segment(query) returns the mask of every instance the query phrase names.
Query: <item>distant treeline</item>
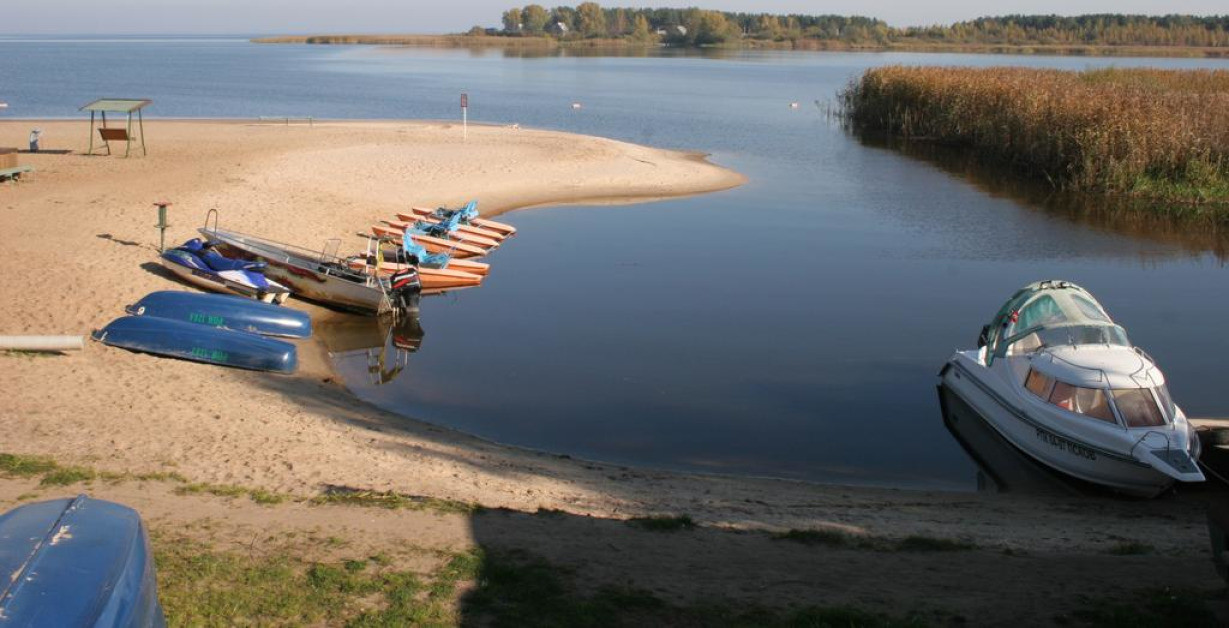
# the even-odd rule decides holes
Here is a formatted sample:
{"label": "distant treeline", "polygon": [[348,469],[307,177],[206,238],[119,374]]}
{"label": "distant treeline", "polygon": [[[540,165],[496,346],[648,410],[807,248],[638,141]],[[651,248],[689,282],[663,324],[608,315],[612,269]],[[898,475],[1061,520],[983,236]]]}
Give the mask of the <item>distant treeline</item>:
{"label": "distant treeline", "polygon": [[682,9],[605,8],[592,1],[573,7],[548,8],[534,4],[505,10],[501,29],[474,29],[470,34],[553,37],[564,41],[582,39],[628,39],[688,46],[729,44],[743,41],[778,42],[827,42],[861,46],[890,46],[894,44],[1056,46],[1089,45],[1215,47],[1229,46],[1229,16],[1201,17],[1176,15],[1156,16],[1100,14],[1071,17],[1015,15],[983,18],[944,26],[895,28],[875,18],[832,15],[780,15],[724,12],[694,8]]}

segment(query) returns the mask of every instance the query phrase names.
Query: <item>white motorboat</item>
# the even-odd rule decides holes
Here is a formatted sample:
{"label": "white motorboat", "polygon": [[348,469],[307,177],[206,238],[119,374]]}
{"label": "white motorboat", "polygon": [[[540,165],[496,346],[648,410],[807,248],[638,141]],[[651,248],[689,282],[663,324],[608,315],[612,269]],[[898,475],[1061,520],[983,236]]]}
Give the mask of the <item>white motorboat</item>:
{"label": "white motorboat", "polygon": [[956,352],[940,373],[943,383],[973,408],[1010,443],[1039,462],[1071,476],[1135,495],[1154,497],[1177,482],[1199,482],[1205,479],[1198,465],[1200,442],[1181,409],[1171,399],[1162,373],[1150,355],[1131,345],[1123,328],[1116,325],[1092,295],[1075,284],[1062,281],[1044,281],[1028,285],[1010,298],[982,331],[978,350]]}

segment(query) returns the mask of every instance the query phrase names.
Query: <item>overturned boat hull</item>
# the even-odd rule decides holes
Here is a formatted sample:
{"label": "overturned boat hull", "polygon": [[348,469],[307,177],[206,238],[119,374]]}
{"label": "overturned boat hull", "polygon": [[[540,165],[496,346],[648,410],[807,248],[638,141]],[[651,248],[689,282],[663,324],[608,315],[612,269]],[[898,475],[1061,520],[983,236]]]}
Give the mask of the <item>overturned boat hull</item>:
{"label": "overturned boat hull", "polygon": [[197,324],[185,321],[144,316],[125,316],[115,320],[93,334],[94,339],[105,344],[135,351],[199,362],[254,370],[290,373],[297,369],[297,351],[293,344],[254,334]]}
{"label": "overturned boat hull", "polygon": [[0,573],[5,574],[0,586],[0,626],[92,626],[165,627],[164,613],[158,599],[154,561],[146,530],[137,511],[116,503],[83,497],[31,503],[0,515]]}
{"label": "overturned boat hull", "polygon": [[296,338],[306,338],[311,336],[312,330],[310,316],[303,312],[234,296],[172,291],[161,291],[149,294],[127,308],[129,315],[170,319],[258,334]]}

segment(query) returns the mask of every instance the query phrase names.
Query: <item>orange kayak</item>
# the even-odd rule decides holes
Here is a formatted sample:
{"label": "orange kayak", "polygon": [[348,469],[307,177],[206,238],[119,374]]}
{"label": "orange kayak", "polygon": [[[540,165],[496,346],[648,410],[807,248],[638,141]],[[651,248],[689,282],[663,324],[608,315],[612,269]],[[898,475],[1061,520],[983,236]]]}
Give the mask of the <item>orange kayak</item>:
{"label": "orange kayak", "polygon": [[[450,259],[446,267],[476,275],[485,276],[490,273],[490,264],[471,260]],[[383,256],[384,263],[380,268],[392,267],[396,267],[396,255],[398,251],[391,251],[385,250]]]}
{"label": "orange kayak", "polygon": [[[441,290],[446,289],[479,286],[484,277],[459,270],[448,268],[443,269],[422,267],[417,267],[420,281],[424,290]],[[382,262],[378,271],[379,275],[391,275],[402,266],[388,262]],[[370,272],[371,267],[361,259],[352,259],[347,262],[352,270]]]}
{"label": "orange kayak", "polygon": [[[499,239],[494,239],[466,232],[459,229],[449,233],[446,239],[464,242],[490,249],[497,248],[500,244]],[[418,221],[406,221],[384,220],[385,223],[394,228],[404,231],[416,223]]]}
{"label": "orange kayak", "polygon": [[[484,229],[496,231],[510,236],[516,234],[516,228],[508,224],[486,219],[476,218],[469,221],[470,225]],[[428,208],[418,207],[412,207],[411,211],[414,215],[421,216],[431,216],[436,210]]]}
{"label": "orange kayak", "polygon": [[[465,224],[458,224],[455,230],[459,233],[465,233],[494,240],[500,242],[507,238],[508,234],[493,230],[480,228],[473,225]],[[424,221],[433,224],[437,224],[441,222],[439,218],[433,215],[425,215],[410,213],[402,213],[398,212],[396,215],[399,221],[410,222]]]}
{"label": "orange kayak", "polygon": [[[480,257],[485,255],[490,251],[479,246],[467,243],[453,241],[417,234],[411,234],[412,239],[432,253],[448,253],[454,258],[463,258]],[[375,236],[400,241],[405,232],[386,225],[372,225],[371,230]]]}

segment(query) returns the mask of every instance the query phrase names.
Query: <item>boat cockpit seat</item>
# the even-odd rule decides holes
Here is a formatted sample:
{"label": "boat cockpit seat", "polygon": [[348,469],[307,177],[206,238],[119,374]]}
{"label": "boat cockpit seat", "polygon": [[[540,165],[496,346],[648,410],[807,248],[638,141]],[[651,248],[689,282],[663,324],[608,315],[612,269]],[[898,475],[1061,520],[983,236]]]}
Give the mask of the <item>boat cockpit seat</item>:
{"label": "boat cockpit seat", "polygon": [[210,249],[205,249],[197,254],[209,267],[215,271],[245,270],[246,271],[263,271],[268,265],[263,262],[256,262],[244,260],[230,259]]}

